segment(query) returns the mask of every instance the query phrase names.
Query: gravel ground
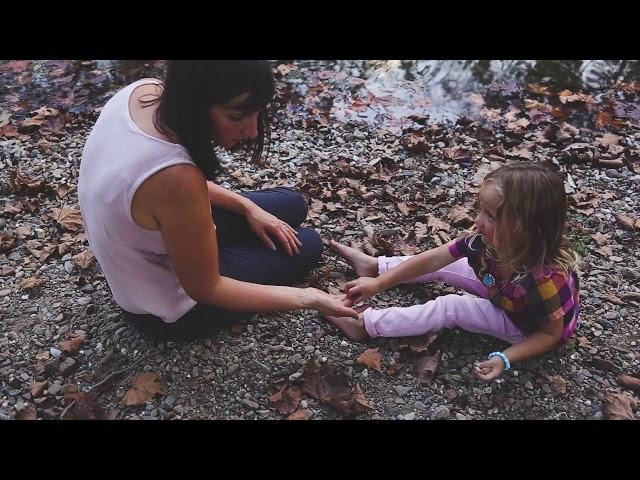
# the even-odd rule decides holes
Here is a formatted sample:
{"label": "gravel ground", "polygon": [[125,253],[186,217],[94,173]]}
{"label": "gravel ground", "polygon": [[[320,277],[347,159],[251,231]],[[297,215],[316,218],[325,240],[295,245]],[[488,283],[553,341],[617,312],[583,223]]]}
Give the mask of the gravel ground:
{"label": "gravel ground", "polygon": [[[110,419],[287,419],[269,399],[285,385],[302,387],[310,367],[323,365],[352,386],[358,385],[370,405],[356,419],[602,419],[605,395],[624,393],[637,420],[637,395],[617,383],[617,375],[640,373],[638,309],[640,305],[640,250],[637,231],[620,224],[615,214],[638,218],[640,176],[628,165],[613,170],[557,156],[555,146],[538,146],[533,159],[552,161],[565,177],[569,194],[584,195],[570,214],[570,235],[582,255],[581,270],[582,324],[574,339],[564,348],[518,364],[498,382],[487,384],[472,378],[473,362],[506,345],[497,340],[457,330],[441,332],[428,349],[442,354],[431,385],[416,378],[404,339],[380,339],[363,344],[351,343],[312,311],[259,314],[212,338],[185,343],[149,341],[125,323],[98,266],[89,262],[81,227],[73,226],[73,216],[52,209],[77,208],[76,186],[81,150],[94,116],[89,115],[62,136],[45,140],[0,137],[2,152],[0,234],[16,239],[0,256],[0,418],[60,419],[68,404],[63,395],[89,391]],[[446,124],[432,129],[427,151],[405,148],[396,136],[352,123],[304,126],[296,117],[278,117],[274,126],[269,167],[263,168],[239,161],[235,153],[225,156],[227,170],[220,180],[223,185],[242,190],[284,185],[298,187],[309,196],[310,224],[327,240],[333,238],[380,252],[389,247],[405,254],[427,248],[462,233],[468,225],[426,228],[434,216],[448,223],[454,207],[466,205],[473,216],[474,193],[484,173],[502,163],[486,151],[493,143],[472,137],[473,126]],[[375,298],[374,305],[411,305],[456,290],[444,284],[399,286]],[[323,264],[310,276],[309,283],[333,291],[354,276],[346,264],[327,249]],[[140,406],[122,405],[134,376],[142,371],[158,373],[164,390]],[[350,416],[322,401],[303,393],[295,411],[304,419],[332,419]],[[14,167],[29,179],[44,178],[52,188],[41,191],[34,184],[16,188],[10,176]],[[356,361],[365,350],[377,348],[381,356],[381,372]],[[86,338],[75,353],[65,352],[59,343],[82,330]],[[637,155],[640,136],[632,131],[622,137],[628,155]],[[593,144],[599,132],[581,128],[571,141]],[[458,146],[470,152],[464,161],[451,161],[447,149]],[[510,139],[496,137],[504,147]]]}

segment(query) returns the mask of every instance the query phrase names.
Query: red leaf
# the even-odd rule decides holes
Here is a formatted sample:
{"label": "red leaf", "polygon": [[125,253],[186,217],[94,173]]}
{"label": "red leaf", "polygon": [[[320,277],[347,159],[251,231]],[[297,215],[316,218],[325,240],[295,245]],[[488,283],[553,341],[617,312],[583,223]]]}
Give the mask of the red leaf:
{"label": "red leaf", "polygon": [[417,356],[414,360],[414,373],[417,379],[422,383],[429,386],[432,384],[442,353],[441,351],[437,351],[434,355]]}
{"label": "red leaf", "polygon": [[640,394],[640,379],[635,376],[625,375],[627,374],[622,374],[616,377],[616,382],[623,386],[628,388],[634,391],[635,393]]}
{"label": "red leaf", "polygon": [[299,388],[295,387],[287,388],[286,386],[273,395],[269,397],[270,404],[276,408],[279,413],[286,415],[290,414],[296,410],[302,396]]}
{"label": "red leaf", "polygon": [[375,349],[367,349],[366,351],[359,355],[356,361],[358,363],[364,365],[370,369],[374,369],[381,372],[381,355],[376,347]]}
{"label": "red leaf", "polygon": [[73,333],[67,335],[67,340],[60,342],[59,345],[60,350],[70,354],[76,353],[79,349],[82,343],[87,340],[87,336],[85,331],[81,330],[78,330]]}
{"label": "red leaf", "polygon": [[359,386],[351,387],[345,375],[333,373],[328,366],[324,365],[319,368],[313,367],[309,368],[305,373],[305,381],[302,388],[302,391],[314,398],[327,403],[337,410],[346,417],[354,416],[371,409]]}
{"label": "red leaf", "polygon": [[156,394],[165,392],[164,388],[159,382],[160,378],[158,374],[153,372],[142,372],[135,376],[132,381],[131,386],[125,395],[121,403],[126,406],[134,406],[143,405],[149,400],[153,398]]}
{"label": "red leaf", "polygon": [[75,393],[70,393],[63,396],[68,406],[71,402],[75,402],[66,413],[63,418],[65,420],[103,420],[107,418],[107,414],[104,410],[90,394],[86,392],[79,392]]}
{"label": "red leaf", "polygon": [[632,411],[630,397],[624,394],[605,392],[604,397],[602,410],[605,416],[609,420],[634,420],[635,418]]}

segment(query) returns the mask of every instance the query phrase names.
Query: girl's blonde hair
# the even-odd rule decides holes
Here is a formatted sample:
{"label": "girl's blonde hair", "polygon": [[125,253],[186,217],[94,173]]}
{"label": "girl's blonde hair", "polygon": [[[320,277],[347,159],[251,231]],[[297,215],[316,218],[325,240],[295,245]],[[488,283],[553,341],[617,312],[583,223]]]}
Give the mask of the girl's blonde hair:
{"label": "girl's blonde hair", "polygon": [[524,274],[538,267],[545,265],[567,272],[576,269],[577,257],[566,236],[567,199],[562,178],[553,172],[535,163],[517,163],[504,166],[488,174],[483,183],[492,182],[500,198],[496,213],[496,232],[494,238],[494,244],[500,263],[507,265],[517,273]]}

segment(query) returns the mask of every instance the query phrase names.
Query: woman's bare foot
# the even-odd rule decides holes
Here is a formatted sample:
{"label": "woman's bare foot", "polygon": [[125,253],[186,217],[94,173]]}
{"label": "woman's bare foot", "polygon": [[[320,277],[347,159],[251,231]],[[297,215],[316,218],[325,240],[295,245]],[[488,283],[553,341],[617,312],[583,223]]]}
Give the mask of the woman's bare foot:
{"label": "woman's bare foot", "polygon": [[340,256],[344,258],[347,262],[355,271],[359,277],[376,277],[378,274],[378,262],[376,258],[368,255],[356,249],[331,240],[330,245]]}
{"label": "woman's bare foot", "polygon": [[361,341],[370,337],[369,336],[364,325],[364,317],[363,313],[370,305],[364,305],[354,309],[359,313],[358,319],[351,317],[337,317],[325,315],[321,315],[329,322],[339,329],[352,341]]}

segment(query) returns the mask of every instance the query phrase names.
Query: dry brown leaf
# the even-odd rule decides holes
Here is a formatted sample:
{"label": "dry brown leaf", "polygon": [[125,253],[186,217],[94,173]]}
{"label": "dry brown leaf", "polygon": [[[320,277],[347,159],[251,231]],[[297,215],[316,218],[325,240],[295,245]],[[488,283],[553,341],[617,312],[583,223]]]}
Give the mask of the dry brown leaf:
{"label": "dry brown leaf", "polygon": [[10,182],[14,191],[19,194],[28,193],[36,193],[43,192],[47,188],[48,184],[46,180],[42,179],[33,179],[26,176],[15,170],[13,170],[10,175]]}
{"label": "dry brown leaf", "polygon": [[351,387],[346,377],[342,374],[337,374],[330,369],[326,364],[319,368],[313,367],[308,368],[305,374],[305,381],[302,388],[302,391],[314,398],[327,403],[337,410],[346,417],[354,416],[365,412],[371,408],[358,385]]}
{"label": "dry brown leaf", "polygon": [[305,409],[301,409],[296,411],[287,417],[287,420],[307,420],[312,417],[311,416],[311,412]]}
{"label": "dry brown leaf", "polygon": [[67,353],[72,354],[76,353],[79,349],[82,343],[87,340],[87,335],[85,331],[81,330],[77,330],[73,333],[67,333],[67,339],[59,343],[58,348],[63,351]]}
{"label": "dry brown leaf", "polygon": [[535,94],[547,96],[551,96],[553,94],[552,93],[549,86],[538,84],[540,83],[532,83],[527,85],[527,89],[530,91]]}
{"label": "dry brown leaf", "polygon": [[30,277],[22,280],[20,284],[20,289],[22,290],[26,290],[34,288],[43,285],[44,281],[45,280],[39,277]]}
{"label": "dry brown leaf", "polygon": [[563,377],[556,375],[552,375],[550,376],[546,376],[547,381],[552,391],[558,394],[565,394],[567,390],[567,384]]}
{"label": "dry brown leaf", "polygon": [[604,257],[609,257],[613,255],[614,254],[611,246],[607,245],[603,246],[595,249],[595,251]]}
{"label": "dry brown leaf", "polygon": [[605,416],[609,420],[635,420],[635,416],[633,414],[631,406],[630,397],[624,394],[620,394],[608,392],[605,391],[602,410]]}
{"label": "dry brown leaf", "polygon": [[442,351],[438,351],[433,355],[416,356],[413,363],[414,369],[414,374],[421,383],[426,385],[431,386],[442,354]]}
{"label": "dry brown leaf", "polygon": [[62,184],[57,187],[54,190],[57,196],[61,199],[65,197],[69,192],[71,189],[70,185]]}
{"label": "dry brown leaf", "polygon": [[64,398],[68,406],[71,402],[75,402],[69,409],[63,418],[65,420],[103,420],[107,419],[107,413],[88,392],[78,392],[74,393],[65,394]]}
{"label": "dry brown leaf", "polygon": [[52,208],[52,218],[61,226],[64,231],[77,232],[83,228],[83,222],[81,217],[80,210],[71,208],[63,207],[62,209],[56,208]]}
{"label": "dry brown leaf", "polygon": [[401,213],[405,216],[409,216],[411,214],[411,210],[407,205],[405,202],[400,202],[396,204],[396,206]]}
{"label": "dry brown leaf", "polygon": [[29,226],[21,226],[16,228],[15,232],[17,236],[17,238],[22,239],[24,239],[32,233],[32,228]]}
{"label": "dry brown leaf", "polygon": [[9,250],[14,246],[15,242],[15,238],[8,235],[0,235],[0,253],[3,253]]}
{"label": "dry brown leaf", "polygon": [[381,361],[381,355],[378,348],[373,349],[368,349],[357,357],[356,361],[357,363],[365,366],[370,369],[374,369],[378,371],[382,372]]}
{"label": "dry brown leaf", "polygon": [[632,390],[637,394],[640,394],[640,379],[638,376],[634,376],[623,374],[616,377],[616,382],[619,384]]}
{"label": "dry brown leaf", "polygon": [[420,354],[418,353],[426,352],[438,335],[436,332],[431,334],[418,336],[404,337],[401,346],[404,347],[408,347],[411,352]]}
{"label": "dry brown leaf", "polygon": [[459,227],[464,227],[472,225],[474,221],[472,217],[470,216],[468,208],[461,206],[457,206],[452,209],[449,214],[449,218],[454,226]]}
{"label": "dry brown leaf", "polygon": [[601,145],[606,146],[618,145],[618,144],[622,137],[619,136],[614,134],[609,133],[605,133],[602,137],[598,137],[594,140]]}
{"label": "dry brown leaf", "polygon": [[40,382],[33,382],[30,386],[30,391],[33,398],[38,398],[42,396],[45,389],[46,390],[47,389],[49,382],[45,380],[46,381]]}
{"label": "dry brown leaf", "polygon": [[625,229],[632,230],[636,229],[635,228],[635,219],[632,218],[624,214],[614,214],[616,221],[616,223]]}
{"label": "dry brown leaf", "polygon": [[426,215],[428,219],[427,226],[429,227],[434,231],[440,230],[449,231],[450,227],[449,223],[443,221],[434,216],[434,215],[430,213]]}
{"label": "dry brown leaf", "polygon": [[597,234],[592,234],[591,236],[595,241],[598,246],[602,246],[606,245],[609,241],[610,239],[610,235],[608,234],[604,234],[604,235],[599,232],[595,233]]}
{"label": "dry brown leaf", "polygon": [[298,405],[302,397],[300,389],[297,387],[285,387],[273,395],[269,397],[270,404],[277,409],[279,413],[286,415],[296,411]]}
{"label": "dry brown leaf", "polygon": [[144,405],[146,401],[150,400],[157,394],[166,392],[163,385],[159,383],[160,378],[158,374],[153,372],[141,372],[134,377],[132,381],[131,386],[125,395],[121,403],[126,406],[135,406]]}
{"label": "dry brown leaf", "polygon": [[604,301],[617,305],[623,305],[624,303],[622,300],[617,297],[613,295],[604,294],[599,298]]}
{"label": "dry brown leaf", "polygon": [[19,420],[36,420],[37,418],[37,411],[35,405],[31,404],[29,404],[18,413],[17,418]]}
{"label": "dry brown leaf", "polygon": [[73,256],[72,260],[75,265],[83,269],[88,269],[94,264],[95,258],[91,251],[85,250],[80,253]]}

